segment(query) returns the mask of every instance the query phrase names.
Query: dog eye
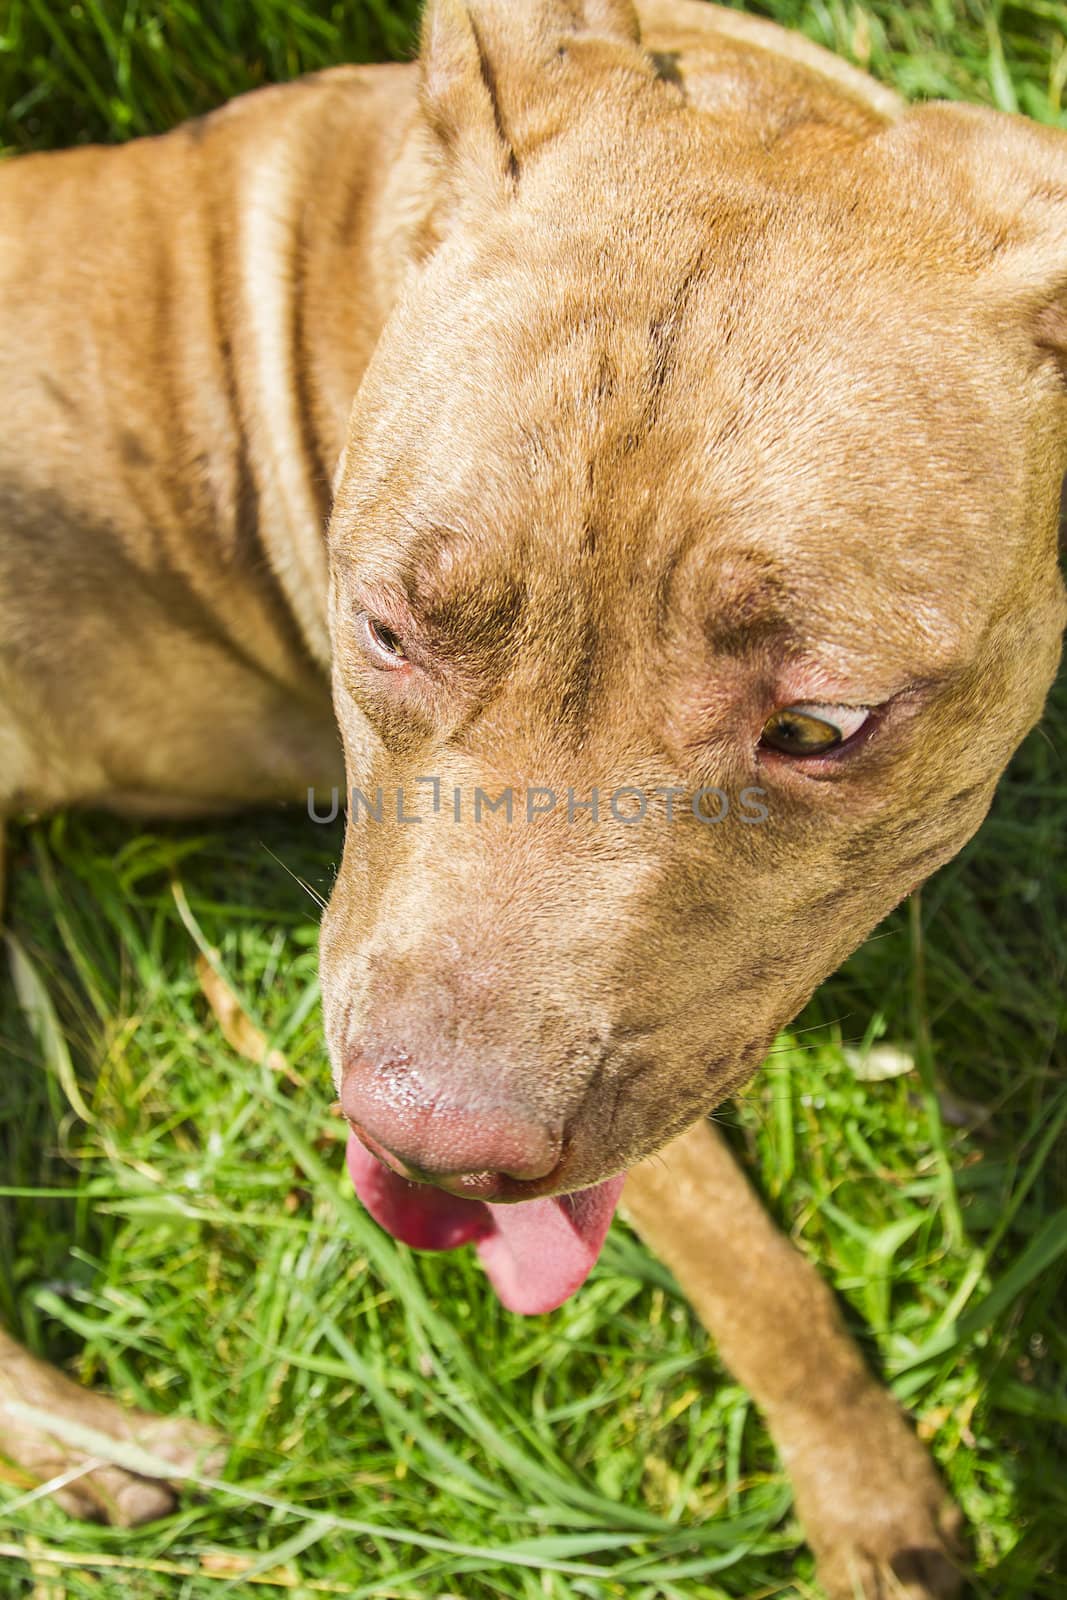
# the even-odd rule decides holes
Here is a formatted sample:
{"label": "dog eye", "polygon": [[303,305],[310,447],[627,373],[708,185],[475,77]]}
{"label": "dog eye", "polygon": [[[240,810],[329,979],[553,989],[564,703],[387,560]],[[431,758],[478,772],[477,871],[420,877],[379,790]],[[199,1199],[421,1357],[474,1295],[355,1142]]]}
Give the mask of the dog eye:
{"label": "dog eye", "polygon": [[407,661],[402,642],[398,635],[385,624],[363,612],[358,620],[360,642],[365,652],[377,666],[394,669]]}
{"label": "dog eye", "polygon": [[842,745],[861,729],[870,718],[869,708],[826,705],[803,704],[781,708],[773,713],[762,729],[760,745],[783,754],[799,757],[822,755]]}

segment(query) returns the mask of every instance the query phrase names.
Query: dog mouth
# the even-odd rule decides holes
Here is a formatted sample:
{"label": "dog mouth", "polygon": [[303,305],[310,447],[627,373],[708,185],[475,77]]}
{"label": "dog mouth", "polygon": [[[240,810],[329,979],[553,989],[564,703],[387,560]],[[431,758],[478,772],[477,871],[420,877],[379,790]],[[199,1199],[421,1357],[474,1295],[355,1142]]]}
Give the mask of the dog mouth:
{"label": "dog mouth", "polygon": [[493,1288],[506,1309],[521,1314],[542,1314],[556,1309],[581,1287],[599,1256],[625,1180],[625,1173],[568,1194],[521,1198],[539,1185],[497,1179],[488,1173],[482,1183],[477,1176],[449,1188],[413,1179],[396,1170],[366,1135],[353,1129],[348,1137],[347,1165],[356,1193],[371,1216],[397,1240],[419,1250],[445,1251],[473,1244]]}

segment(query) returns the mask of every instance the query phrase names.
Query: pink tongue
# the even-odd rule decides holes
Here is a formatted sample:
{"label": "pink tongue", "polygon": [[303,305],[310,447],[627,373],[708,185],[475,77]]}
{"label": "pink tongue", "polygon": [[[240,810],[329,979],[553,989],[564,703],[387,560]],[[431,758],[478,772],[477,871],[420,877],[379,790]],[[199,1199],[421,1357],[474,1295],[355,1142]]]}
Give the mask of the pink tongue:
{"label": "pink tongue", "polygon": [[573,1194],[511,1204],[496,1204],[455,1196],[431,1186],[407,1181],[381,1164],[352,1133],[347,1146],[347,1165],[357,1194],[375,1220],[402,1242],[419,1249],[448,1250],[473,1241],[493,1287],[506,1308],[525,1315],[553,1311],[578,1289],[598,1259],[626,1174]]}

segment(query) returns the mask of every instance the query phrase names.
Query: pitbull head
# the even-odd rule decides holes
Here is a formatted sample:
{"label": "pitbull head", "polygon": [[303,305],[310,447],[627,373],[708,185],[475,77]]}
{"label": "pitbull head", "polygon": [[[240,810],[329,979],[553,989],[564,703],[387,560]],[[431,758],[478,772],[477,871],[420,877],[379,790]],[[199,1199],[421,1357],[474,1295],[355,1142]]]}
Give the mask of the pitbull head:
{"label": "pitbull head", "polygon": [[568,1200],[564,1243],[552,1197],[600,1186],[710,1110],[755,1071],[776,1033],[876,922],[974,833],[1008,757],[1042,711],[1065,618],[1055,534],[1067,453],[1067,136],[957,105],[922,107],[889,124],[843,100],[836,121],[817,109],[759,114],[750,95],[695,105],[680,74],[642,51],[636,14],[626,0],[435,0],[424,22],[422,113],[440,197],[437,245],[413,271],[358,392],[330,532],[336,706],[347,754],[350,816],[343,863],[323,928],[322,969],[328,1037],[343,1109],[357,1133],[352,1170],[376,1213],[410,1242],[440,1246],[476,1236],[509,1303],[526,1310],[555,1305],[589,1267],[619,1185]]}

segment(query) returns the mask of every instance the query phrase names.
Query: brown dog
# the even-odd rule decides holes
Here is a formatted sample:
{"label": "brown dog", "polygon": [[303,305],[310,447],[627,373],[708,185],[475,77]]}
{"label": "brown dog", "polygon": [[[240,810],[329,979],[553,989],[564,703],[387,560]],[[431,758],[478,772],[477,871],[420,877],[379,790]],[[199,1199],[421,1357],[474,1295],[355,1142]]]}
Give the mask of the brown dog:
{"label": "brown dog", "polygon": [[[770,1417],[831,1594],[951,1594],[954,1516],[923,1454],[844,1336],[827,1292],[775,1233],[701,1117],[754,1072],[776,1032],[883,914],[964,843],[980,822],[1005,761],[1040,713],[1058,658],[1066,607],[1056,562],[1057,507],[1067,460],[1067,137],[999,114],[941,105],[914,110],[830,56],[768,25],[686,0],[430,0],[420,68],[345,69],[252,96],[157,141],[15,162],[0,181],[0,373],[8,420],[0,446],[0,813],[85,802],[143,813],[207,811],[340,782],[332,693],[351,804],[345,856],[323,930],[322,975],[328,1037],[361,1194],[399,1236],[437,1246],[474,1239],[508,1304],[545,1310],[573,1288],[593,1261],[625,1169],[683,1134],[665,1159],[632,1172],[625,1202]],[[117,1472],[76,1485],[131,1521],[152,1511],[160,1490]],[[8,1341],[0,1397],[34,1384],[58,1406],[74,1394]],[[62,1454],[9,1412],[8,1451],[44,1471]]]}

